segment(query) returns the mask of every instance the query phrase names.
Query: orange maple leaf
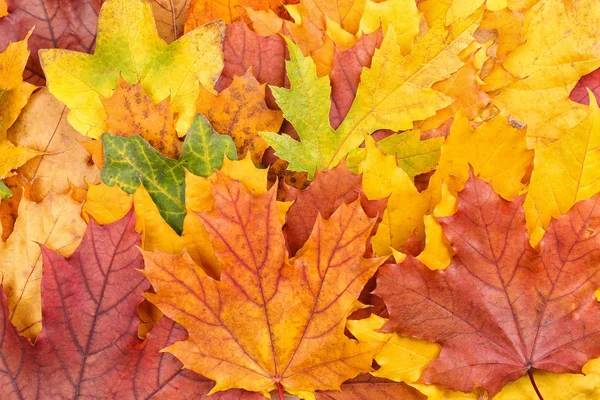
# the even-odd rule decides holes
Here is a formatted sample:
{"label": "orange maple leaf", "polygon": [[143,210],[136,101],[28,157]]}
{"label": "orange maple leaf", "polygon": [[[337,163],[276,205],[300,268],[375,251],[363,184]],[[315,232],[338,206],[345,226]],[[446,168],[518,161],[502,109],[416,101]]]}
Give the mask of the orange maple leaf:
{"label": "orange maple leaf", "polygon": [[385,259],[363,257],[367,241],[375,221],[368,218],[358,202],[343,204],[327,221],[319,217],[307,242],[291,260],[288,256],[277,210],[275,187],[262,195],[254,196],[240,182],[221,176],[212,185],[215,206],[212,212],[197,214],[209,232],[217,256],[224,265],[220,281],[210,278],[185,252],[182,257],[160,252],[143,252],[146,263],[144,272],[153,285],[156,293],[145,293],[146,297],[168,316],[185,327],[189,333],[188,340],[178,342],[166,349],[182,361],[187,368],[201,373],[217,382],[212,393],[232,388],[241,388],[266,394],[274,389],[300,395],[317,390],[338,390],[342,382],[370,369],[374,347],[347,338],[344,334],[346,318],[352,311],[362,288]]}

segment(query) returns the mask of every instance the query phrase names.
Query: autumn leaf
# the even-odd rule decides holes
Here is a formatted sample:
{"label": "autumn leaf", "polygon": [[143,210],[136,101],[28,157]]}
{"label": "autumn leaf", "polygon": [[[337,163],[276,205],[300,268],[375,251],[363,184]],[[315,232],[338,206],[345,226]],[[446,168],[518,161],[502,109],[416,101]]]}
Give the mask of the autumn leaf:
{"label": "autumn leaf", "polygon": [[198,111],[203,113],[216,131],[231,136],[236,147],[239,158],[243,158],[249,152],[255,164],[261,164],[264,153],[268,146],[264,139],[258,133],[262,131],[278,131],[283,121],[283,116],[281,111],[269,109],[265,101],[265,85],[259,84],[249,69],[242,77],[234,76],[233,80],[230,85],[209,102],[202,104],[198,103]]}
{"label": "autumn leaf", "polygon": [[170,43],[176,40],[183,34],[186,15],[191,2],[191,0],[153,0],[151,4],[156,24],[157,31],[160,37],[168,43]]}
{"label": "autumn leaf", "polygon": [[[137,338],[137,319],[135,313],[146,283],[144,277],[135,269],[143,266],[142,258],[135,246],[140,236],[132,230],[136,219],[131,212],[125,218],[110,225],[103,226],[91,221],[80,246],[69,260],[43,247],[44,275],[43,282],[44,328],[33,347],[28,339],[19,338],[9,320],[6,302],[3,294],[0,309],[1,353],[2,353],[4,377],[14,383],[0,387],[1,398],[72,398],[78,395],[126,398],[130,399],[169,398],[185,393],[187,398],[202,398],[212,388],[213,383],[188,371],[182,371],[180,363],[170,355],[158,352],[171,341],[185,338],[184,331],[164,317],[144,343]],[[255,399],[251,394],[238,392],[239,398]]]}
{"label": "autumn leaf", "polygon": [[0,19],[0,49],[4,49],[10,41],[17,41],[26,36],[28,31],[35,27],[29,41],[29,45],[32,52],[24,72],[24,77],[27,82],[38,85],[43,85],[45,81],[37,50],[49,48],[58,48],[90,53],[94,48],[95,44],[98,15],[103,0],[72,1],[68,3],[46,0],[7,0],[10,7],[10,17]]}
{"label": "autumn leaf", "polygon": [[566,133],[561,139],[546,146],[537,146],[532,176],[524,206],[526,211],[528,230],[531,236],[530,241],[533,246],[537,246],[552,218],[557,218],[567,213],[576,202],[589,198],[600,191],[599,181],[600,177],[595,166],[598,155],[597,144],[600,139],[600,129],[598,122],[600,111],[593,95],[586,118]]}
{"label": "autumn leaf", "polygon": [[[146,267],[145,272],[157,293],[144,295],[165,314],[184,326],[190,335],[187,341],[173,344],[166,350],[178,357],[186,367],[217,381],[214,392],[236,387],[266,394],[277,387],[306,398],[315,390],[334,390],[345,380],[370,369],[373,348],[368,345],[361,345],[343,335],[345,322],[361,289],[383,260],[362,258],[366,242],[373,225],[357,202],[342,206],[327,220],[318,218],[311,236],[295,258],[288,260],[277,211],[274,188],[262,195],[254,196],[239,182],[221,176],[213,185],[214,208],[212,212],[199,215],[210,234],[215,251],[223,266],[220,281],[208,277],[186,254],[175,256],[157,252],[144,252]],[[212,335],[205,335],[207,328]]]}
{"label": "autumn leaf", "polygon": [[46,87],[34,93],[18,119],[8,132],[8,138],[14,143],[42,154],[30,160],[19,168],[18,172],[22,174],[24,178],[29,180],[31,185],[29,199],[37,201],[41,201],[50,191],[57,193],[64,193],[73,185],[81,189],[87,189],[86,182],[95,183],[100,181],[99,169],[91,163],[90,156],[81,144],[90,140],[76,132],[67,122],[66,117],[67,111],[66,107],[50,94]]}
{"label": "autumn leaf", "polygon": [[585,106],[569,101],[569,94],[580,78],[600,67],[600,54],[596,45],[600,30],[600,11],[593,1],[578,2],[569,7],[559,0],[544,0],[539,2],[526,13],[526,23],[523,35],[525,42],[507,56],[503,66],[510,75],[501,91],[492,101],[498,108],[503,109],[515,119],[527,125],[530,149],[539,141],[560,139],[563,132],[573,127],[585,114]]}
{"label": "autumn leaf", "polygon": [[23,197],[20,202],[18,212],[19,216],[16,220],[13,232],[5,242],[0,242],[0,253],[4,255],[0,259],[0,270],[3,276],[3,285],[8,298],[7,306],[10,311],[10,319],[21,335],[34,339],[40,331],[41,327],[40,281],[42,277],[42,262],[40,244],[68,257],[74,251],[82,237],[86,225],[80,216],[81,204],[72,199],[69,194],[59,194],[49,193],[41,203],[35,203]]}
{"label": "autumn leaf", "polygon": [[[17,168],[39,153],[22,147],[16,147],[7,139],[7,131],[13,124],[32,93],[36,87],[22,81],[22,73],[29,55],[27,47],[28,34],[24,40],[14,43],[10,43],[4,52],[0,53],[0,153],[2,157],[0,161],[0,179],[6,178],[12,169]],[[0,184],[2,194],[1,198],[6,198],[10,196],[8,189],[4,184]]]}
{"label": "autumn leaf", "polygon": [[[291,170],[309,172],[309,179],[317,169],[331,168],[364,140],[364,134],[369,134],[378,129],[391,129],[395,131],[413,128],[413,120],[425,119],[450,103],[451,99],[430,88],[432,84],[445,78],[463,65],[457,55],[472,41],[472,34],[477,26],[477,17],[473,18],[456,25],[449,36],[441,27],[430,29],[428,33],[416,43],[412,52],[405,57],[400,53],[394,29],[389,29],[380,49],[376,50],[370,69],[364,69],[354,102],[345,119],[336,131],[331,127],[328,122],[330,89],[328,77],[316,77],[315,66],[311,59],[302,56],[298,47],[288,41],[291,59],[288,63],[288,76],[292,85],[291,89],[271,88],[286,119],[293,123],[301,141],[296,141],[289,136],[263,132],[263,137],[275,150],[277,155],[289,162]],[[429,65],[434,59],[446,68],[432,70]]]}
{"label": "autumn leaf", "polygon": [[178,234],[182,232],[185,213],[185,169],[197,175],[208,176],[216,169],[221,167],[224,156],[236,159],[235,147],[230,137],[217,134],[202,115],[198,115],[186,136],[181,156],[177,161],[164,157],[139,136],[123,137],[104,134],[102,138],[105,155],[105,164],[101,172],[102,180],[111,187],[117,184],[126,192],[132,194],[141,183],[146,189],[158,207],[161,215]]}
{"label": "autumn leaf", "polygon": [[8,8],[5,0],[0,0],[0,18],[5,17],[7,14],[8,16]]}
{"label": "autumn leaf", "polygon": [[303,246],[310,235],[318,215],[327,220],[342,203],[350,204],[360,198],[361,205],[369,218],[382,217],[387,203],[387,199],[368,200],[363,191],[361,184],[361,176],[350,172],[342,162],[331,171],[317,171],[314,181],[305,189],[301,190],[285,185],[286,201],[294,201],[286,215],[286,223],[283,230],[289,252],[293,255]]}
{"label": "autumn leaf", "polygon": [[111,97],[118,84],[119,75],[131,86],[139,82],[156,104],[169,97],[175,117],[176,130],[181,137],[187,132],[195,115],[195,104],[201,85],[211,91],[223,67],[221,45],[224,28],[222,22],[213,22],[190,32],[168,46],[157,34],[150,4],[141,0],[107,0],[102,7],[98,24],[97,46],[93,55],[58,49],[45,49],[40,51],[40,58],[50,91],[69,108],[68,121],[81,134],[97,139],[106,127],[106,117],[101,100]]}
{"label": "autumn leaf", "polygon": [[433,272],[409,255],[403,264],[387,265],[379,271],[376,294],[384,299],[391,318],[382,330],[441,343],[441,356],[427,367],[421,379],[426,383],[436,383],[453,390],[469,391],[481,386],[492,396],[499,392],[503,385],[537,369],[560,373],[579,373],[584,363],[600,354],[595,327],[599,320],[600,310],[594,292],[598,286],[593,274],[594,265],[598,262],[596,252],[597,197],[578,203],[570,213],[551,223],[537,253],[529,245],[521,196],[510,202],[503,200],[482,180],[471,178],[459,196],[458,211],[454,216],[441,219],[441,224],[456,253],[449,268],[442,272]]}

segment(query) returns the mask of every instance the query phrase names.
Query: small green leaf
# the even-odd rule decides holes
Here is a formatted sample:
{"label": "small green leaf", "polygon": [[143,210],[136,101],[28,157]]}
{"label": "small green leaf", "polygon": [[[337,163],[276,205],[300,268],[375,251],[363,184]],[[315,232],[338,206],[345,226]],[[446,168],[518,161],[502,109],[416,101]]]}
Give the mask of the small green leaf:
{"label": "small green leaf", "polygon": [[11,197],[12,195],[12,193],[10,189],[1,181],[0,182],[0,199],[6,199]]}
{"label": "small green leaf", "polygon": [[185,169],[196,175],[207,177],[222,166],[224,155],[233,160],[237,158],[236,149],[231,137],[216,133],[205,117],[199,114],[195,119],[186,137],[180,159],[175,161],[162,155],[140,136],[123,137],[106,134],[102,135],[105,158],[104,166],[101,173],[102,180],[111,187],[117,184],[126,192],[132,194],[142,184],[143,184],[165,220],[179,235],[183,229],[183,221],[186,213],[185,200]]}

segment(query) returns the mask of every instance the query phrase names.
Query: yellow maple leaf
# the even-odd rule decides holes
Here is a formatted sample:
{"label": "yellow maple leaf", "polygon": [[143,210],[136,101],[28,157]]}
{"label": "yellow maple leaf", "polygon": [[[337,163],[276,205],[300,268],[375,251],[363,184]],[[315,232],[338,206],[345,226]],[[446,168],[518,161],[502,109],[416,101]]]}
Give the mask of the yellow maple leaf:
{"label": "yellow maple leaf", "polygon": [[221,20],[210,23],[189,32],[171,44],[165,43],[157,34],[150,4],[141,0],[108,0],[103,5],[99,17],[96,49],[93,55],[60,49],[40,49],[40,59],[50,91],[69,107],[68,121],[78,132],[97,139],[106,127],[106,118],[101,99],[109,98],[117,87],[120,75],[129,85],[139,82],[155,104],[170,97],[175,119],[176,130],[181,137],[187,132],[195,115],[195,102],[198,97],[200,84],[211,91],[223,67],[223,57],[221,44],[224,33],[224,25]]}
{"label": "yellow maple leaf", "polygon": [[596,102],[594,95],[590,94],[591,102],[584,120],[563,135],[561,139],[546,146],[541,144],[537,146],[535,155],[533,172],[524,205],[531,245],[537,246],[550,222],[551,218],[557,218],[567,213],[576,202],[589,198],[600,191],[600,172],[596,166],[600,157],[600,111]]}
{"label": "yellow maple leaf", "polygon": [[42,260],[40,244],[58,252],[65,256],[70,256],[79,244],[87,225],[80,216],[81,204],[76,201],[68,194],[61,194],[49,193],[40,204],[22,198],[19,207],[19,216],[16,220],[13,232],[5,243],[0,240],[0,270],[3,276],[3,286],[8,298],[8,306],[11,311],[11,320],[22,335],[34,339],[41,330],[42,314],[41,306],[40,283],[42,276]]}

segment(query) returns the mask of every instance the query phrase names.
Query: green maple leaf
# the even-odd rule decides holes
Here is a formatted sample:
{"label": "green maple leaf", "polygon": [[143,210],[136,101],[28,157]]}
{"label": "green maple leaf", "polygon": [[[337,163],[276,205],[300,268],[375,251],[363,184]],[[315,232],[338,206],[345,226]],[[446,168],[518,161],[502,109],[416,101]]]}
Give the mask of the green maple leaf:
{"label": "green maple leaf", "polygon": [[472,42],[474,32],[477,27],[480,16],[475,15],[454,25],[449,33],[444,26],[433,26],[426,35],[416,42],[411,53],[405,56],[401,54],[393,27],[389,28],[380,48],[375,51],[371,67],[363,70],[354,102],[342,124],[335,131],[329,124],[330,95],[331,91],[328,76],[317,77],[315,62],[309,57],[304,57],[298,47],[287,39],[291,59],[286,63],[291,89],[272,88],[276,101],[284,113],[284,117],[292,123],[300,138],[300,142],[289,136],[270,132],[260,133],[275,150],[277,155],[290,163],[288,169],[308,172],[311,179],[316,170],[331,169],[363,142],[364,136],[380,129],[390,129],[396,131],[412,129],[414,121],[423,120],[434,115],[436,111],[449,105],[454,100],[430,87],[447,77],[464,65],[458,54]]}

